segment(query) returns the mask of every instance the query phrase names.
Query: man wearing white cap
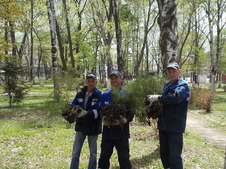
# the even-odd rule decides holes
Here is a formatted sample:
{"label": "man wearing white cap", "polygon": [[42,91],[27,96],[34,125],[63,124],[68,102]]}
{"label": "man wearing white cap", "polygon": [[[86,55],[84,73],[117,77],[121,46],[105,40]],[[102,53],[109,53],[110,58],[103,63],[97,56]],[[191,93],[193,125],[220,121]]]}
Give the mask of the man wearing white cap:
{"label": "man wearing white cap", "polygon": [[[129,139],[130,135],[129,128],[129,124],[133,119],[133,115],[130,110],[130,106],[128,102],[126,100],[125,103],[118,103],[121,105],[125,106],[127,110],[126,113],[125,117],[122,117],[121,122],[122,124],[123,122],[123,128],[120,124],[119,119],[117,123],[110,125],[108,125],[103,118],[103,130],[101,144],[101,151],[98,166],[99,169],[109,169],[110,165],[110,158],[113,152],[114,147],[116,148],[117,152],[120,169],[131,169],[131,166],[129,150]],[[101,100],[101,107],[105,107],[105,106],[110,104],[115,101],[113,96],[113,92],[115,92],[119,94],[120,95],[131,95],[120,85],[122,85],[123,77],[122,73],[116,70],[115,70],[110,73],[109,77],[111,85],[111,89],[109,89],[103,93]]]}
{"label": "man wearing white cap", "polygon": [[90,153],[89,160],[88,169],[96,169],[97,163],[97,140],[98,136],[101,132],[101,120],[99,106],[101,97],[101,93],[96,87],[97,82],[96,75],[93,73],[88,73],[86,76],[86,86],[79,92],[78,92],[73,100],[70,105],[77,105],[80,107],[81,113],[80,112],[76,121],[75,128],[76,133],[74,143],[71,162],[70,169],[78,169],[79,167],[79,160],[82,147],[84,142],[87,136],[89,147]]}
{"label": "man wearing white cap", "polygon": [[170,62],[167,67],[167,73],[169,80],[164,86],[162,95],[149,95],[148,101],[152,102],[158,100],[162,101],[163,109],[162,113],[158,119],[159,138],[160,144],[160,155],[161,159],[164,169],[183,169],[183,164],[181,155],[183,147],[183,134],[185,130],[187,115],[188,103],[189,95],[190,95],[188,83],[184,80],[180,78],[180,68],[177,62]]}

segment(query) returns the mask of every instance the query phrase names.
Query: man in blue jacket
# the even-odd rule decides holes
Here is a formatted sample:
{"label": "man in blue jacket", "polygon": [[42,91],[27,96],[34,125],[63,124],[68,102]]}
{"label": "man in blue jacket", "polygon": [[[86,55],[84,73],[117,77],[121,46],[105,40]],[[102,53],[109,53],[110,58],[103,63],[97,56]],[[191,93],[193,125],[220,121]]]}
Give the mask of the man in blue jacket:
{"label": "man in blue jacket", "polygon": [[98,136],[101,132],[101,120],[99,108],[100,105],[101,93],[96,87],[97,81],[96,76],[94,73],[90,73],[86,75],[86,83],[88,85],[84,87],[81,91],[77,93],[75,97],[71,103],[71,105],[78,105],[81,109],[82,110],[79,114],[76,120],[75,129],[76,133],[74,143],[71,162],[70,169],[78,169],[79,167],[79,159],[81,151],[84,141],[87,135],[90,152],[88,169],[96,169],[97,163],[97,140]]}
{"label": "man in blue jacket", "polygon": [[163,106],[163,110],[158,120],[159,137],[160,145],[160,155],[163,166],[166,169],[183,169],[183,164],[181,155],[183,146],[183,134],[185,130],[187,115],[188,103],[189,95],[190,95],[188,83],[184,80],[180,78],[180,69],[179,65],[175,62],[171,62],[167,67],[167,73],[169,80],[164,86],[162,95],[150,95],[148,99],[151,102],[158,100],[162,101]]}
{"label": "man in blue jacket", "polygon": [[[133,119],[133,115],[129,109],[129,106],[124,99],[120,104],[121,105],[125,105],[127,109],[126,116],[121,118],[120,122],[116,120],[114,124],[109,125],[103,118],[103,129],[101,145],[101,151],[99,160],[98,165],[99,169],[109,169],[110,165],[110,158],[113,152],[114,147],[116,148],[118,156],[119,166],[120,164],[120,169],[131,169],[130,157],[129,150],[129,139],[130,135],[129,128],[129,124]],[[112,88],[108,90],[103,93],[101,101],[101,107],[103,107],[113,102],[115,102],[113,95],[113,93],[117,93],[120,95],[131,95],[122,87],[123,75],[118,71],[112,71],[109,76],[111,87]],[[123,122],[123,127],[119,124]],[[125,103],[122,102],[124,101]]]}

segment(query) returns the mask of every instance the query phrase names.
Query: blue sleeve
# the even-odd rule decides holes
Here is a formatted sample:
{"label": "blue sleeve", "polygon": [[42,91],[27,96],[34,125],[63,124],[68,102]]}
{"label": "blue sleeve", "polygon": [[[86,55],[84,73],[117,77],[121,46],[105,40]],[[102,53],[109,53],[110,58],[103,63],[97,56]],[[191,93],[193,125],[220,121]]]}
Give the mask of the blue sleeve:
{"label": "blue sleeve", "polygon": [[78,105],[78,95],[77,93],[73,100],[70,104],[70,105],[75,106],[73,105]]}
{"label": "blue sleeve", "polygon": [[[158,99],[161,101],[165,104],[178,104],[184,101],[188,101],[189,95],[190,97],[189,87],[187,83],[182,83],[178,85],[174,88],[170,90],[169,89],[166,93],[162,93],[164,94]],[[165,86],[164,88],[166,88]]]}
{"label": "blue sleeve", "polygon": [[101,99],[100,107],[103,108],[105,105],[110,103],[111,101],[112,103],[112,98],[110,92],[111,91],[107,91],[103,93]]}
{"label": "blue sleeve", "polygon": [[101,115],[100,117],[100,109],[101,111],[100,104],[102,94],[100,92],[97,98],[96,97],[97,100],[95,104],[93,106],[92,104],[92,109],[88,110],[88,117],[92,119],[100,119]]}

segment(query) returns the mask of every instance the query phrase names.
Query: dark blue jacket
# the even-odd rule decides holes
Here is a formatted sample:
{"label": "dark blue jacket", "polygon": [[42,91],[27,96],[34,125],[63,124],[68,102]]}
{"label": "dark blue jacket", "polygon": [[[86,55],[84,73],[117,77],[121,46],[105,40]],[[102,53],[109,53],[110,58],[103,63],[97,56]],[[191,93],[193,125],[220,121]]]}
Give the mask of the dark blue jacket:
{"label": "dark blue jacket", "polygon": [[[76,120],[75,129],[77,131],[81,131],[83,134],[88,135],[96,135],[101,133],[101,123],[100,108],[101,92],[96,88],[95,88],[92,94],[89,98],[87,102],[86,109],[84,110],[88,111],[88,114]],[[71,103],[71,105],[79,105],[83,110],[84,108],[84,102],[87,89],[87,86],[77,93],[75,97]],[[97,115],[95,118],[95,114]]]}
{"label": "dark blue jacket", "polygon": [[[129,126],[129,122],[131,122],[132,121],[134,116],[133,115],[130,110],[130,103],[121,103],[121,104],[126,106],[127,110],[126,115],[127,122],[123,127],[117,126],[110,126],[112,127],[107,126],[103,126],[103,130],[102,137],[106,139],[112,139],[110,140],[119,139],[128,139],[130,136]],[[108,90],[104,92],[101,99],[101,107],[105,107],[104,106],[113,102],[111,92],[111,90]],[[131,94],[127,92],[124,88],[120,88],[119,93],[122,94],[126,94],[131,95]]]}
{"label": "dark blue jacket", "polygon": [[185,130],[187,115],[188,104],[188,100],[190,95],[188,83],[185,80],[181,79],[177,79],[179,80],[172,84],[169,80],[164,86],[163,93],[161,97],[159,97],[159,99],[163,104],[163,111],[158,120],[158,129],[161,130],[173,132],[184,132]]}

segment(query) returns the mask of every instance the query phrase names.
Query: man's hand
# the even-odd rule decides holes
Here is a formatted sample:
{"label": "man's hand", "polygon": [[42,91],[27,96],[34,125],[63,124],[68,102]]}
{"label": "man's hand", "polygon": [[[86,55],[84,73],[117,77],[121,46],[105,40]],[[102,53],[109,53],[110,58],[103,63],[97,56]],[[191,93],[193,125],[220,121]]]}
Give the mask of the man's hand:
{"label": "man's hand", "polygon": [[103,125],[108,126],[110,126],[109,122],[107,121],[106,116],[104,116],[102,117]]}
{"label": "man's hand", "polygon": [[124,124],[127,123],[127,119],[124,117],[120,116],[120,124]]}
{"label": "man's hand", "polygon": [[148,95],[148,99],[147,99],[151,104],[153,101],[157,101],[158,99],[161,95]]}
{"label": "man's hand", "polygon": [[77,111],[78,115],[77,113],[77,118],[80,118],[88,114],[88,111],[83,110],[82,108],[78,107],[76,111]]}
{"label": "man's hand", "polygon": [[102,117],[103,125],[108,126],[115,126],[120,125],[120,122],[122,121],[118,120],[108,121],[106,116],[104,116]]}

